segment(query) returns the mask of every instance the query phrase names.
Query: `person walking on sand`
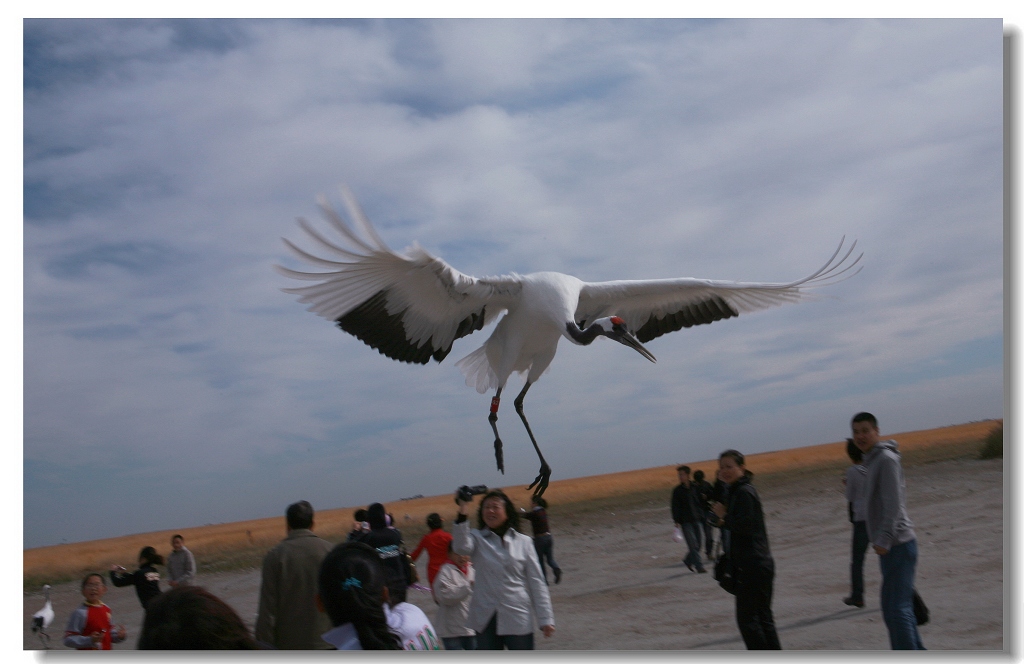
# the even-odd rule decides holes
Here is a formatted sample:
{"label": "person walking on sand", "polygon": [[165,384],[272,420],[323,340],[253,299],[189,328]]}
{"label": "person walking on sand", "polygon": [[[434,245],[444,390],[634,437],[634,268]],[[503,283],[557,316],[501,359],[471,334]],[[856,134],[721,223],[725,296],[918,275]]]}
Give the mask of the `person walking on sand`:
{"label": "person walking on sand", "polygon": [[438,513],[434,512],[427,515],[426,524],[429,529],[428,533],[424,535],[409,556],[415,562],[425,550],[428,555],[427,577],[429,585],[433,586],[434,580],[439,570],[448,560],[449,545],[452,539],[451,534],[443,530],[444,520]]}
{"label": "person walking on sand", "polygon": [[551,534],[547,512],[547,502],[542,496],[531,496],[532,509],[528,512],[520,507],[521,516],[531,523],[534,535],[534,545],[545,581],[547,582],[546,562],[551,567],[556,585],[560,583],[562,576],[562,570],[553,557],[553,538]]}
{"label": "person walking on sand", "polygon": [[847,453],[852,463],[846,470],[844,479],[845,495],[848,505],[849,519],[853,527],[850,570],[851,582],[851,594],[842,600],[846,605],[862,608],[864,604],[864,584],[863,569],[865,556],[869,542],[865,517],[864,487],[867,471],[863,464],[863,454],[851,438],[847,438]]}
{"label": "person walking on sand", "polygon": [[733,563],[736,584],[735,595],[736,620],[744,642],[748,650],[782,650],[775,626],[771,606],[775,569],[769,546],[762,505],[758,493],[751,482],[752,473],[746,469],[744,456],[736,450],[727,450],[719,456],[720,477],[728,486],[727,503],[715,502],[712,508],[724,533],[728,532],[729,538],[723,538],[726,544],[726,554]]}
{"label": "person walking on sand", "polygon": [[168,557],[166,565],[169,577],[168,584],[172,587],[191,585],[195,583],[196,571],[196,564],[192,552],[184,546],[184,540],[182,535],[176,534],[171,538],[172,552]]}
{"label": "person walking on sand", "polygon": [[675,525],[679,527],[684,537],[689,552],[682,560],[689,570],[701,573],[705,573],[700,554],[700,534],[703,518],[694,489],[690,480],[690,468],[684,464],[677,468],[677,473],[680,484],[676,486],[672,493],[671,504],[672,517]]}
{"label": "person walking on sand", "polygon": [[869,540],[879,558],[882,580],[880,597],[882,614],[889,634],[892,649],[925,650],[919,633],[913,607],[914,579],[918,553],[915,531],[907,513],[905,498],[906,486],[897,444],[894,440],[880,441],[877,419],[871,413],[861,412],[853,417],[851,423],[854,443],[864,455],[864,465],[867,471],[864,490],[866,526]]}
{"label": "person walking on sand", "polygon": [[122,566],[116,565],[111,566],[110,577],[113,585],[117,587],[134,586],[141,605],[145,610],[150,601],[162,592],[159,585],[160,575],[155,566],[164,564],[163,559],[152,546],[146,546],[140,552],[138,560],[139,569],[134,572],[130,573]]}
{"label": "person walking on sand", "polygon": [[714,489],[711,484],[705,480],[705,473],[699,469],[693,472],[692,484],[700,510],[700,516],[701,528],[697,528],[699,533],[703,529],[704,548],[708,561],[712,560],[712,554],[714,547],[714,527],[709,519],[711,515],[710,506]]}
{"label": "person walking on sand", "polygon": [[286,511],[287,536],[265,555],[263,562],[258,611],[255,627],[255,639],[279,649],[306,650],[327,649],[331,646],[320,638],[332,627],[328,616],[317,608],[315,597],[318,589],[318,576],[321,564],[333,545],[314,534],[314,509],[308,501],[303,500],[289,506]]}

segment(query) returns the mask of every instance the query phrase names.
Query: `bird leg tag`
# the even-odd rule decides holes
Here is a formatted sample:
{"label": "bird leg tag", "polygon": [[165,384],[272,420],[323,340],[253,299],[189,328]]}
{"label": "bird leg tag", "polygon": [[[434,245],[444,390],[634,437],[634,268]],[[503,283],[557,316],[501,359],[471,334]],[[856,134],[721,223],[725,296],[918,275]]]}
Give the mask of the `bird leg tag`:
{"label": "bird leg tag", "polygon": [[497,413],[499,406],[500,398],[496,396],[492,398],[490,410],[491,413]]}

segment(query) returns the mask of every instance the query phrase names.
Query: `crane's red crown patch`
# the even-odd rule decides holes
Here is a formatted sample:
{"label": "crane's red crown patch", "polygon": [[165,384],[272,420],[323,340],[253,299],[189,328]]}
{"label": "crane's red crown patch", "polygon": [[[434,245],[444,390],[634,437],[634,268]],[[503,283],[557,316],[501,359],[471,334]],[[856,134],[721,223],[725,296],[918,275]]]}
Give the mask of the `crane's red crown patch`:
{"label": "crane's red crown patch", "polygon": [[621,318],[616,316],[612,316],[610,320],[615,325],[620,325],[624,324],[624,320]]}

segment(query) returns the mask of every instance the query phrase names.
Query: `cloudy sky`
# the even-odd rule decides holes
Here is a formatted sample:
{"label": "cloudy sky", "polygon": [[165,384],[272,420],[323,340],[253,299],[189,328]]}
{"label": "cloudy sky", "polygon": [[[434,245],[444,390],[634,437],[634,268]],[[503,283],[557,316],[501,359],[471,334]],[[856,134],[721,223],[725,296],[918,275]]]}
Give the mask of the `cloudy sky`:
{"label": "cloudy sky", "polygon": [[297,266],[279,238],[300,239],[296,216],[320,222],[313,198],[348,183],[387,243],[397,250],[417,241],[462,271],[477,276],[556,269],[592,281],[686,276],[749,281],[790,281],[822,265],[844,235],[864,251],[863,272],[812,301],[667,335],[648,344],[658,364],[603,339],[585,349],[563,342],[549,373],[528,394],[526,412],[557,479],[714,458],[725,447],[755,452],[842,440],[854,411],[874,411],[885,434],[1003,416],[1002,23],[998,20],[642,20],[230,21],[28,20],[24,25],[24,541],[26,547],[283,514],[285,505],[303,498],[323,509],[450,491],[460,484],[525,485],[537,474],[537,459],[509,402],[500,412],[507,473],[495,470],[486,396],[467,387],[454,362],[481,345],[490,328],[460,340],[444,363],[412,366],[388,360],[303,308],[271,265]]}

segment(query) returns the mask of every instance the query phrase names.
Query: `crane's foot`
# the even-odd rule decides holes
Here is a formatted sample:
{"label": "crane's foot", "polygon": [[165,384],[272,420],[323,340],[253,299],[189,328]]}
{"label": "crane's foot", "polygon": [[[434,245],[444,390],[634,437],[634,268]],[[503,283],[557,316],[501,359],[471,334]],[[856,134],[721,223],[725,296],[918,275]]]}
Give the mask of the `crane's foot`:
{"label": "crane's foot", "polygon": [[503,450],[503,446],[502,442],[500,438],[496,438],[494,442],[494,449],[497,466],[497,469],[504,475]]}
{"label": "crane's foot", "polygon": [[548,487],[551,474],[551,468],[545,463],[543,462],[538,475],[535,479],[526,489],[534,489],[533,494],[534,497],[541,497]]}

